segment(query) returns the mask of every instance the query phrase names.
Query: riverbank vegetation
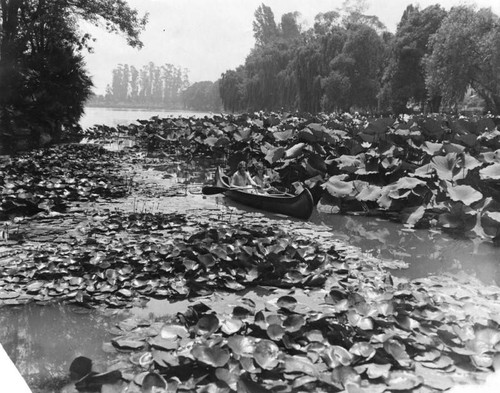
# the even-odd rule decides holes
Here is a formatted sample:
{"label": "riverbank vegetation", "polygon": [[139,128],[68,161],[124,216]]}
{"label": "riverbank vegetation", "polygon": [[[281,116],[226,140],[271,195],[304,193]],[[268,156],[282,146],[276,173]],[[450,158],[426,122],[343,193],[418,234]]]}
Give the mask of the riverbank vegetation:
{"label": "riverbank vegetation", "polygon": [[35,0],[3,0],[0,5],[0,154],[58,141],[62,130],[76,125],[83,113],[85,103],[91,93],[92,81],[85,67],[82,52],[92,47],[92,37],[79,29],[79,23],[85,21],[99,26],[104,25],[108,31],[122,33],[130,46],[141,47],[139,36],[147,21],[147,16],[141,17],[136,10],[130,8],[125,1],[117,1],[97,2],[84,0],[75,2],[56,0],[47,1]]}

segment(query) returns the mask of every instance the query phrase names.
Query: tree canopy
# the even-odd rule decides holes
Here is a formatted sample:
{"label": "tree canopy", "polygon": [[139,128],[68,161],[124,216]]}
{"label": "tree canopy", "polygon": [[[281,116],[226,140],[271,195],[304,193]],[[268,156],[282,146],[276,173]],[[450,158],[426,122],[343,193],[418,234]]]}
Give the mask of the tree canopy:
{"label": "tree canopy", "polygon": [[394,35],[388,32],[376,16],[365,14],[366,2],[359,0],[347,1],[339,8],[316,15],[313,27],[306,30],[298,22],[298,13],[283,14],[280,24],[276,24],[272,10],[263,4],[255,12],[254,30],[255,46],[237,72],[227,71],[221,79],[221,97],[226,109],[237,110],[291,110],[312,112],[325,111],[348,111],[410,113],[416,110],[436,112],[443,110],[457,110],[466,93],[475,92],[486,102],[487,109],[494,114],[500,114],[500,29],[499,18],[489,9],[476,9],[469,6],[460,6],[447,11],[437,4],[422,9],[410,4],[404,12]]}
{"label": "tree canopy", "polygon": [[36,144],[40,139],[40,134],[45,133],[50,138],[56,139],[63,128],[76,124],[83,112],[84,103],[91,93],[92,82],[85,69],[82,51],[91,48],[92,36],[81,31],[78,22],[84,20],[104,28],[110,32],[122,33],[130,46],[141,48],[142,44],[139,37],[147,22],[147,15],[142,17],[123,0],[0,0],[0,92],[0,127],[1,131],[0,152],[15,149],[16,139],[32,140]]}
{"label": "tree canopy", "polygon": [[426,58],[426,83],[428,91],[440,93],[449,104],[454,105],[463,98],[468,88],[472,87],[485,101],[488,109],[496,114],[500,113],[500,25],[498,16],[492,13],[491,9],[481,9],[477,11],[471,7],[462,6],[452,8],[442,23],[430,42],[432,51]]}

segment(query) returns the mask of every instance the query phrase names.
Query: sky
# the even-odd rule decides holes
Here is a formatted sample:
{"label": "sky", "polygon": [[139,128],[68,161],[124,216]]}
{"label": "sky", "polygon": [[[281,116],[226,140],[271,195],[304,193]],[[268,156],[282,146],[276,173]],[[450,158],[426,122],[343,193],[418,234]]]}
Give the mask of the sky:
{"label": "sky", "polygon": [[[93,53],[85,54],[85,63],[94,83],[94,91],[98,94],[104,94],[106,86],[111,83],[112,71],[119,64],[132,65],[139,69],[151,61],[158,66],[168,63],[180,68],[189,70],[188,76],[191,83],[202,81],[214,81],[220,78],[221,74],[242,64],[254,45],[252,25],[255,10],[262,4],[271,7],[278,25],[282,14],[298,11],[300,15],[299,20],[306,29],[313,26],[315,16],[319,13],[335,10],[342,6],[343,0],[128,0],[129,5],[138,10],[140,14],[149,13],[149,23],[140,36],[145,46],[140,50],[127,46],[124,36],[108,33],[103,29],[90,29],[95,40]],[[434,4],[439,4],[447,10],[456,5],[475,5],[479,7],[489,7],[500,16],[500,1],[496,0],[365,0],[368,7],[365,13],[369,15],[376,15],[389,31],[394,33],[404,11],[409,4],[419,5],[421,9]]]}

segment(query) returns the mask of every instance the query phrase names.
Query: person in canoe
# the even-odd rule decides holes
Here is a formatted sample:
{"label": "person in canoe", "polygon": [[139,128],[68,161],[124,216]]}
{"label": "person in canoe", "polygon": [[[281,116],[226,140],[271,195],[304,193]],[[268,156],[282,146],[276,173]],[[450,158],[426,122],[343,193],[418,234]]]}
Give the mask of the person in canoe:
{"label": "person in canoe", "polygon": [[254,188],[259,188],[258,184],[254,181],[250,175],[247,170],[247,166],[245,161],[238,162],[237,171],[231,176],[230,187],[247,188],[251,189]]}

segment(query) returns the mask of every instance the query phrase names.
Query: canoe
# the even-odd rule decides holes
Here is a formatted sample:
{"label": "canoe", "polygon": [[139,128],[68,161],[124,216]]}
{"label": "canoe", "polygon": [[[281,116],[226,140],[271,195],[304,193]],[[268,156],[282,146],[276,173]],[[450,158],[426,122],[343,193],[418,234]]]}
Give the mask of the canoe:
{"label": "canoe", "polygon": [[218,167],[215,174],[215,186],[228,189],[222,193],[230,199],[247,206],[274,213],[282,214],[301,219],[308,219],[311,215],[315,205],[311,192],[306,187],[299,195],[281,194],[274,195],[272,194],[263,194],[248,192],[236,189],[230,187],[228,177],[223,173],[222,169]]}

